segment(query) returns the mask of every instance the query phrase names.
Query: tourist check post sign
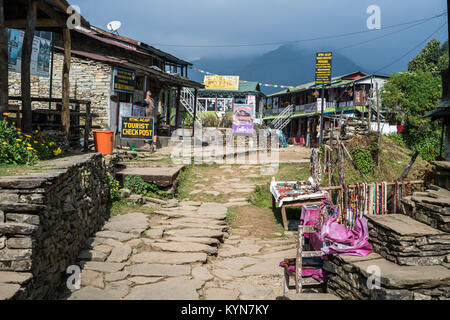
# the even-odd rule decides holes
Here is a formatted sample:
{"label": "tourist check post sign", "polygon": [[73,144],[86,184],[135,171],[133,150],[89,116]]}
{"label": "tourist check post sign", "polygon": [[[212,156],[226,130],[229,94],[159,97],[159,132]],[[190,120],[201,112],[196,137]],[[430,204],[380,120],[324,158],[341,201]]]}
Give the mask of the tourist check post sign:
{"label": "tourist check post sign", "polygon": [[142,140],[153,140],[154,126],[154,119],[151,117],[122,117],[121,135],[121,139]]}

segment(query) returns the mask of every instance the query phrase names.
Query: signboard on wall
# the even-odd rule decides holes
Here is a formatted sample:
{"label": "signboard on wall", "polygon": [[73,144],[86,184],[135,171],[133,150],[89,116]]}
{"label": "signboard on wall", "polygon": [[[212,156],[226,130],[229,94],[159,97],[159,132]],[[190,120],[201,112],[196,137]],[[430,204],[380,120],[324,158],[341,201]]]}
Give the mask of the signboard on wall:
{"label": "signboard on wall", "polygon": [[154,130],[154,119],[151,117],[121,117],[121,139],[144,140],[153,140]]}
{"label": "signboard on wall", "polygon": [[253,135],[254,131],[254,124],[255,106],[247,104],[235,104],[233,108],[233,122],[232,126],[233,134],[246,135]]}
{"label": "signboard on wall", "polygon": [[319,84],[328,85],[331,83],[332,65],[332,52],[320,52],[316,54],[315,79],[315,85]]}
{"label": "signboard on wall", "polygon": [[[49,77],[52,33],[43,31],[36,31],[33,40],[30,70],[32,76]],[[20,30],[6,28],[8,43],[8,70],[14,72],[21,73],[21,64],[22,48],[24,35],[24,31]]]}
{"label": "signboard on wall", "polygon": [[113,90],[116,91],[128,93],[134,93],[134,92],[136,88],[136,75],[135,71],[121,68],[115,67],[113,72]]}
{"label": "signboard on wall", "polygon": [[204,84],[207,89],[226,90],[238,90],[239,88],[239,76],[230,76],[210,75],[206,75],[204,78]]}

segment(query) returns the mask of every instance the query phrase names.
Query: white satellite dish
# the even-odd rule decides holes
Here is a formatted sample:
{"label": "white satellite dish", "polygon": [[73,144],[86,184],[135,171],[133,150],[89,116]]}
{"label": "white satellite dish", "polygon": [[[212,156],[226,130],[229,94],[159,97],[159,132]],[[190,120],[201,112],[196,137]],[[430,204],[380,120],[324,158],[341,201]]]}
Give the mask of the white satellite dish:
{"label": "white satellite dish", "polygon": [[117,33],[117,30],[120,29],[120,28],[122,24],[120,21],[112,21],[107,24],[107,29],[112,32],[115,33],[113,32]]}

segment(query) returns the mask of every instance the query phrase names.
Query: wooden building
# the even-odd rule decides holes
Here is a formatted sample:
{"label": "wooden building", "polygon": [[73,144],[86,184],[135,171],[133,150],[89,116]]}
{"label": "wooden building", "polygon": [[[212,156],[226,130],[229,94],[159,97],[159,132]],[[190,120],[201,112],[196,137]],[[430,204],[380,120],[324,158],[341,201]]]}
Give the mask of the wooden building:
{"label": "wooden building", "polygon": [[[281,114],[289,107],[292,108],[291,120],[283,131],[288,138],[298,139],[301,144],[309,146],[317,146],[319,140],[318,136],[320,121],[321,107],[320,92],[322,87],[312,82],[298,86],[294,89],[288,89],[269,95],[266,100],[264,122],[269,124]],[[343,118],[366,117],[370,114],[375,117],[376,111],[375,104],[371,104],[371,95],[376,101],[376,88],[381,89],[388,77],[379,75],[371,75],[359,71],[352,73],[332,78],[331,84],[325,87],[325,93],[324,112],[325,116],[324,123],[324,127],[326,130],[332,121],[336,121],[336,117],[342,115]]]}

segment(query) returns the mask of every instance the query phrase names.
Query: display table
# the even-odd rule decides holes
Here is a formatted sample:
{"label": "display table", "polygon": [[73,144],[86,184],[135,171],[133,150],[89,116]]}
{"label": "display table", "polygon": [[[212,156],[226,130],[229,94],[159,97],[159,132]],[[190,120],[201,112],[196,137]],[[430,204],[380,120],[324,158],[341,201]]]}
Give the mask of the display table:
{"label": "display table", "polygon": [[328,191],[314,191],[304,181],[305,185],[299,185],[298,182],[280,182],[272,181],[271,184],[270,189],[272,196],[272,207],[273,211],[277,207],[281,208],[284,231],[288,231],[288,223],[286,213],[286,207],[301,207],[304,205],[308,205],[321,204],[323,200],[329,197]]}

